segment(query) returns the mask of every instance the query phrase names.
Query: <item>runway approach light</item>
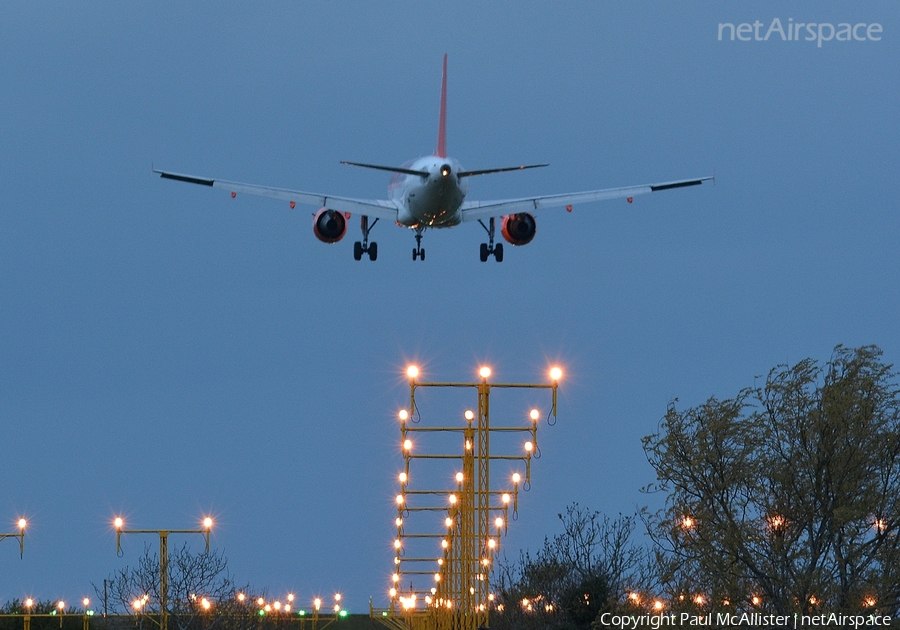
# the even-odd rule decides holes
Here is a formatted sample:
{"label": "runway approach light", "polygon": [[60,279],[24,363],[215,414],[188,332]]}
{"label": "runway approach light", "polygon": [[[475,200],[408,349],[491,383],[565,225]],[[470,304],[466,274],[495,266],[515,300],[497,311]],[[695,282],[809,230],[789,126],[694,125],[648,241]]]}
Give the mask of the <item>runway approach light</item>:
{"label": "runway approach light", "polygon": [[414,379],[418,377],[419,373],[419,369],[414,365],[410,365],[407,369],[407,375],[410,379]]}
{"label": "runway approach light", "polygon": [[484,366],[479,369],[479,375],[482,379],[486,379],[490,377],[491,375],[491,370],[488,366]]}
{"label": "runway approach light", "polygon": [[558,367],[551,367],[549,374],[553,381],[559,381],[562,376],[562,370]]}
{"label": "runway approach light", "polygon": [[27,524],[27,523],[26,519],[22,518],[21,517],[18,521],[18,526],[20,530],[24,530]]}
{"label": "runway approach light", "polygon": [[116,529],[122,529],[124,522],[122,518],[117,516],[114,520],[114,525]]}

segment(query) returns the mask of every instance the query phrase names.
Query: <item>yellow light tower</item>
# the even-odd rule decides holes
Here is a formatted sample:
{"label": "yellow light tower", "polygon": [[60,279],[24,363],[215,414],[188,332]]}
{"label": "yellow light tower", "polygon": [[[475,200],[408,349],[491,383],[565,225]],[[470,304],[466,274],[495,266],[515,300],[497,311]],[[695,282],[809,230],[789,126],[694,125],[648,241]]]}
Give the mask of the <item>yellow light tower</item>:
{"label": "yellow light tower", "polygon": [[7,538],[16,538],[19,540],[20,554],[20,558],[22,558],[24,553],[24,535],[27,522],[25,518],[20,518],[17,522],[19,533],[0,533],[0,540]]}
{"label": "yellow light tower", "polygon": [[[404,469],[399,476],[400,490],[396,497],[397,514],[389,608],[384,611],[371,610],[371,614],[386,626],[444,630],[471,630],[487,626],[493,595],[490,590],[490,575],[501,537],[508,529],[510,503],[515,517],[517,513],[519,488],[530,489],[532,458],[538,456],[537,425],[542,414],[535,408],[527,412],[528,421],[505,424],[491,422],[491,392],[495,389],[550,389],[552,397],[548,420],[555,420],[558,384],[563,372],[557,367],[551,368],[549,384],[491,383],[492,368],[483,366],[478,369],[479,382],[430,382],[418,380],[420,373],[416,366],[410,366],[406,372],[410,386],[410,405],[398,413]],[[427,424],[416,403],[417,390],[422,388],[468,388],[477,390],[477,407],[464,412],[462,422],[451,426]],[[449,488],[414,485],[411,472],[412,462],[420,460],[454,465]],[[518,470],[498,484],[492,484],[491,465],[499,460],[524,466],[524,478]],[[459,435],[461,452],[447,453],[447,449],[429,445],[448,433]],[[510,441],[518,434],[526,434],[517,452],[509,453]],[[422,522],[435,513],[440,516],[435,532]],[[428,470],[414,470],[418,478],[429,479]],[[501,445],[492,451],[491,436]]]}
{"label": "yellow light tower", "polygon": [[[164,530],[144,529],[128,530],[124,529],[124,520],[120,517],[116,517],[113,523],[116,530],[116,546],[117,554],[121,557],[123,553],[121,547],[121,534],[155,534],[159,536],[160,546],[160,594],[159,598],[160,610],[160,630],[168,630],[168,535],[173,534],[204,534],[207,554],[210,548],[210,534],[213,523],[211,517],[204,517],[203,522],[203,529],[174,529]],[[136,611],[141,611],[148,601],[146,597],[141,600],[135,600],[133,606]]]}

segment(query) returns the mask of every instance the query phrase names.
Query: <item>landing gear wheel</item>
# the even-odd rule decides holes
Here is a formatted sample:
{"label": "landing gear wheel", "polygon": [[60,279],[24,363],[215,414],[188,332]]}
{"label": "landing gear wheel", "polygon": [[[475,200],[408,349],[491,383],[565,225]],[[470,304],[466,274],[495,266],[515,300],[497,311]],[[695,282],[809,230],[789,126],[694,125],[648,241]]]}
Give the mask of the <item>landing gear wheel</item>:
{"label": "landing gear wheel", "polygon": [[359,262],[364,254],[368,254],[370,261],[375,261],[377,258],[377,243],[373,242],[369,243],[369,234],[372,228],[378,222],[377,218],[370,224],[367,216],[363,215],[361,218],[361,227],[363,238],[362,242],[358,241],[354,243],[354,259]]}
{"label": "landing gear wheel", "polygon": [[424,228],[416,228],[416,247],[412,251],[413,260],[422,259],[424,262],[425,258],[425,250],[421,246],[422,235]]}
{"label": "landing gear wheel", "polygon": [[502,262],[503,258],[503,247],[502,243],[495,244],[495,218],[489,218],[489,224],[487,227],[480,218],[478,221],[488,234],[488,243],[482,243],[480,247],[480,260],[485,263],[492,254],[497,262]]}

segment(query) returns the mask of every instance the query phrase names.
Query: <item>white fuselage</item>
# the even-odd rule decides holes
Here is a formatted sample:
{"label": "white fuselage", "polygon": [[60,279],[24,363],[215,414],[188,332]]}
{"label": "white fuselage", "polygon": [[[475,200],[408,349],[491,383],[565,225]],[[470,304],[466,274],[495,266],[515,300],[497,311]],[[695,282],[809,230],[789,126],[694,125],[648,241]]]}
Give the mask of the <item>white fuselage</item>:
{"label": "white fuselage", "polygon": [[460,179],[457,174],[463,170],[458,161],[449,157],[426,156],[404,164],[402,168],[418,171],[428,172],[428,176],[403,173],[392,174],[388,188],[389,197],[398,205],[398,224],[412,228],[428,228],[449,227],[457,225],[461,222],[460,208],[465,198],[468,188],[464,178]]}

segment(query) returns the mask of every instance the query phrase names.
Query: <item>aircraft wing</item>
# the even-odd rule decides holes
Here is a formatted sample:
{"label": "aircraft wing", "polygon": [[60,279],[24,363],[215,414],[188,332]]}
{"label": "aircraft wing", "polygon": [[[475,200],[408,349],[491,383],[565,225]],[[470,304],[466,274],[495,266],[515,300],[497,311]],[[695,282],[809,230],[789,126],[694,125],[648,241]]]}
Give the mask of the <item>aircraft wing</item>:
{"label": "aircraft wing", "polygon": [[233,193],[243,193],[274,198],[319,207],[326,207],[334,211],[355,213],[376,218],[397,221],[398,209],[393,202],[386,200],[372,200],[356,199],[249,184],[219,179],[211,179],[153,169],[153,173],[157,173],[163,178],[217,188],[225,189]]}
{"label": "aircraft wing", "polygon": [[517,199],[484,201],[470,201],[463,203],[461,210],[463,222],[524,212],[531,212],[552,208],[569,206],[616,198],[628,198],[638,195],[677,188],[699,185],[708,180],[713,180],[712,176],[698,178],[635,186],[541,196]]}

